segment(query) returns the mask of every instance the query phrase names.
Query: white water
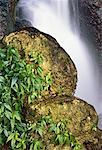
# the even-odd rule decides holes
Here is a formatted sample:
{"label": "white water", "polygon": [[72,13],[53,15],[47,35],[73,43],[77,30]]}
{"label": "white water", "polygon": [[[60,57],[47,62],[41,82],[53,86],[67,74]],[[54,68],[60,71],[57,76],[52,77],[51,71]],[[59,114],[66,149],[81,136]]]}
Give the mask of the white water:
{"label": "white water", "polygon": [[[88,46],[81,39],[79,35],[78,37],[78,32],[77,28],[76,27],[76,21],[74,27],[73,25],[73,31],[72,30],[71,29],[71,24],[69,8],[69,0],[20,0],[18,7],[22,9],[23,15],[23,19],[25,19],[31,22],[33,26],[44,32],[49,34],[56,38],[56,39],[59,43],[66,51],[71,57],[75,64],[78,71],[78,80],[77,87],[75,95],[85,100],[89,103],[93,105],[98,113],[102,113],[102,99],[100,103],[99,95],[99,91],[98,87],[99,83],[99,72],[97,62],[95,58],[96,53],[95,55],[94,48],[92,51],[92,45]],[[74,5],[73,6],[74,16],[76,16],[77,18],[78,13],[75,9]],[[71,1],[73,5],[75,0],[71,0]],[[77,32],[74,32],[75,31],[77,30]],[[78,18],[77,21],[78,23]]]}

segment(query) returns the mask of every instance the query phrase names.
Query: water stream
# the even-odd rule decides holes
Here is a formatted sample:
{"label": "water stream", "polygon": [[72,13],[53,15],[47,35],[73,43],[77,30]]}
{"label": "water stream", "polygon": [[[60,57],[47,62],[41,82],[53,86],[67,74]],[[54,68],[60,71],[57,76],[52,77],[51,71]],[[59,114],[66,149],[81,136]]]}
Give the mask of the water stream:
{"label": "water stream", "polygon": [[[56,38],[56,39],[59,43],[66,51],[71,57],[75,64],[78,71],[78,79],[77,88],[75,94],[76,96],[81,98],[85,100],[89,103],[93,105],[98,113],[98,114],[102,113],[102,99],[100,102],[99,94],[100,96],[99,87],[99,70],[97,60],[97,55],[98,55],[92,43],[89,44],[85,43],[79,35],[79,31],[78,6],[77,0],[27,0],[21,0],[18,4],[17,12],[20,12],[17,14],[20,19],[24,19],[30,21],[32,25],[33,26],[44,32],[49,34]],[[71,3],[73,15],[71,15],[69,6],[70,6]]]}

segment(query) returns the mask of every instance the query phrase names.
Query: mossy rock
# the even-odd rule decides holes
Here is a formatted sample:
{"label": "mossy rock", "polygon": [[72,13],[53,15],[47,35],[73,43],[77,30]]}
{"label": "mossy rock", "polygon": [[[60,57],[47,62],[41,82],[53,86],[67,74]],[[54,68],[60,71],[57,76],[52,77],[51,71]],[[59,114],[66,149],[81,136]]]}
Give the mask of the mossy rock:
{"label": "mossy rock", "polygon": [[96,133],[95,131],[93,136],[96,138],[96,142],[91,142],[93,141],[89,142],[91,141],[85,141],[84,145],[85,149],[86,150],[102,150],[102,130],[99,129],[98,128]]}
{"label": "mossy rock", "polygon": [[[31,104],[27,114],[26,115],[27,121],[32,123],[37,121],[42,116],[50,115],[52,117],[53,121],[57,123],[61,121],[65,121],[66,123],[66,129],[72,133],[79,142],[79,143],[83,144],[86,141],[96,142],[95,136],[93,136],[95,131],[93,129],[94,126],[97,126],[98,117],[96,112],[94,108],[90,105],[84,101],[80,99],[75,97],[70,97],[64,96],[60,97],[58,96],[54,98],[51,98],[37,102],[35,102],[32,104]],[[50,137],[50,135],[46,135],[49,137]]]}
{"label": "mossy rock", "polygon": [[61,47],[60,46],[54,38],[49,35],[43,33],[34,28],[29,27],[31,28],[25,28],[21,30],[10,34],[3,39],[3,43],[4,43],[8,46],[10,46],[18,49],[22,59],[25,56],[27,63],[31,63],[30,58],[30,54],[33,53],[41,54],[43,56],[44,60],[41,66],[43,69],[43,76],[44,76],[49,73],[51,74],[52,80],[52,84],[47,92],[42,92],[42,96],[46,97],[58,95],[65,95],[69,96],[73,95],[76,87],[77,77],[77,71],[75,66],[69,55],[65,52],[63,48]]}
{"label": "mossy rock", "polygon": [[62,145],[64,146],[60,145],[56,145],[56,146],[53,144],[49,144],[51,145],[47,145],[49,146],[45,149],[48,150],[72,150],[72,148],[71,147],[67,145]]}

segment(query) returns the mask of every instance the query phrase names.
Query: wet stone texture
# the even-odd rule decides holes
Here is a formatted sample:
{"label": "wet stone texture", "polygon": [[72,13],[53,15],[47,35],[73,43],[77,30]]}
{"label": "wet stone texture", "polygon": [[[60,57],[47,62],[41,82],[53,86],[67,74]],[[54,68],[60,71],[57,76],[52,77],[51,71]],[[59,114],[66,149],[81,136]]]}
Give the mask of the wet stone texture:
{"label": "wet stone texture", "polygon": [[6,34],[10,33],[10,32],[14,31],[14,26],[15,22],[14,24],[15,20],[15,8],[17,1],[18,0],[0,0],[0,39]]}
{"label": "wet stone texture", "polygon": [[79,10],[80,18],[79,16],[80,24],[81,34],[83,35],[84,33],[84,37],[86,35],[89,40],[88,36],[89,38],[91,35],[91,40],[93,40],[93,41],[96,45],[98,50],[102,50],[102,0],[78,0]]}

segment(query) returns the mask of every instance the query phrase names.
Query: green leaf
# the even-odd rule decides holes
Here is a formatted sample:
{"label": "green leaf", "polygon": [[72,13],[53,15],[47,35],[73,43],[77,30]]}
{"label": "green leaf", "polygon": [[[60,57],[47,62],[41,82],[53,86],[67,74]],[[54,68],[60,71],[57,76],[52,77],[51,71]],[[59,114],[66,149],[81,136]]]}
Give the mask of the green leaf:
{"label": "green leaf", "polygon": [[5,111],[5,116],[10,120],[12,116],[12,113],[9,111]]}
{"label": "green leaf", "polygon": [[16,143],[15,139],[12,139],[11,141],[11,145],[12,149],[14,149],[16,145],[14,144]]}
{"label": "green leaf", "polygon": [[53,132],[54,131],[55,133],[56,129],[56,124],[53,123],[50,125],[49,132]]}
{"label": "green leaf", "polygon": [[7,138],[8,136],[8,132],[5,128],[4,130],[4,133]]}
{"label": "green leaf", "polygon": [[33,101],[36,97],[37,99],[38,94],[37,96],[37,92],[33,92],[31,96],[31,98]]}
{"label": "green leaf", "polygon": [[70,139],[71,146],[74,146],[75,142],[75,137],[70,133],[69,139]]}
{"label": "green leaf", "polygon": [[0,145],[3,145],[4,143],[2,136],[0,136]]}
{"label": "green leaf", "polygon": [[57,142],[59,143],[57,144],[64,144],[63,136],[61,135],[57,135],[57,136],[55,140]]}
{"label": "green leaf", "polygon": [[13,130],[15,125],[15,119],[11,119],[10,121],[11,125],[11,129]]}
{"label": "green leaf", "polygon": [[28,130],[32,130],[34,132],[36,129],[36,123],[32,123],[34,124],[30,124],[28,127]]}
{"label": "green leaf", "polygon": [[83,148],[84,147],[80,144],[76,143],[73,149],[74,150],[82,150]]}
{"label": "green leaf", "polygon": [[30,77],[28,77],[27,81],[28,85],[28,89],[30,87],[31,83]]}
{"label": "green leaf", "polygon": [[44,120],[42,120],[41,123],[40,123],[42,127],[45,126],[46,126],[46,121]]}
{"label": "green leaf", "polygon": [[18,79],[17,77],[13,77],[11,83],[11,88],[13,88],[13,87],[16,83]]}
{"label": "green leaf", "polygon": [[9,104],[5,103],[4,104],[5,108],[6,108],[11,111],[12,111],[11,106]]}
{"label": "green leaf", "polygon": [[4,78],[3,76],[0,76],[0,82],[2,82],[3,83],[5,79]]}
{"label": "green leaf", "polygon": [[47,82],[50,86],[52,82],[51,73],[48,73],[46,76],[46,84]]}
{"label": "green leaf", "polygon": [[14,133],[11,133],[7,139],[7,142],[11,141],[14,137]]}
{"label": "green leaf", "polygon": [[2,53],[0,49],[0,56],[2,59],[6,57],[6,56],[3,52]]}
{"label": "green leaf", "polygon": [[39,66],[37,69],[38,74],[41,75],[43,71],[42,67]]}
{"label": "green leaf", "polygon": [[17,144],[16,148],[21,148],[22,144],[21,142]]}
{"label": "green leaf", "polygon": [[28,97],[28,103],[30,104],[32,101],[30,94]]}
{"label": "green leaf", "polygon": [[1,109],[1,113],[4,112],[4,106],[2,104]]}
{"label": "green leaf", "polygon": [[15,111],[14,114],[15,118],[19,121],[21,121],[20,113],[17,111]]}
{"label": "green leaf", "polygon": [[68,132],[66,132],[62,135],[64,136],[64,143],[69,144],[70,144],[69,136]]}
{"label": "green leaf", "polygon": [[33,145],[34,147],[33,142],[30,146],[30,150],[33,150]]}
{"label": "green leaf", "polygon": [[42,138],[43,132],[43,131],[42,127],[38,127],[36,130],[36,131]]}
{"label": "green leaf", "polygon": [[34,146],[34,150],[40,150],[41,148],[41,142],[39,141],[35,141]]}
{"label": "green leaf", "polygon": [[13,53],[11,54],[16,54],[17,52],[17,50],[12,48],[8,49]]}
{"label": "green leaf", "polygon": [[0,135],[3,131],[3,129],[0,123]]}
{"label": "green leaf", "polygon": [[58,127],[56,127],[56,129],[55,133],[58,134],[60,133],[60,128]]}

